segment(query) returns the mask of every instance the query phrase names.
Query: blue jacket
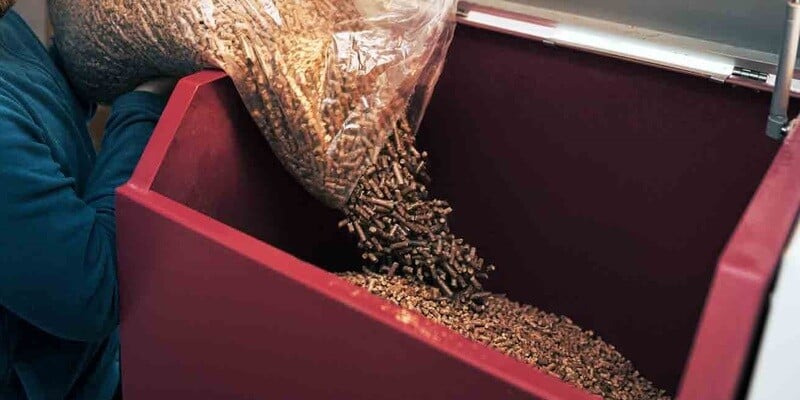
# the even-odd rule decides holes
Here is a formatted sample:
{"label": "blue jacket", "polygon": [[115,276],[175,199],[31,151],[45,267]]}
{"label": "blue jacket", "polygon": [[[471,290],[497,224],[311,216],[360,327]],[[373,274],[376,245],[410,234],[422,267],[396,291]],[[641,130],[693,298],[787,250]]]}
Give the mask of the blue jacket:
{"label": "blue jacket", "polygon": [[86,126],[94,108],[76,98],[56,63],[18,14],[11,12],[0,19],[0,399],[58,400],[65,399],[111,400],[119,381],[118,342],[118,303],[116,269],[114,189],[129,179],[166,101],[152,93],[133,92],[120,97],[113,104],[100,152],[95,152]]}

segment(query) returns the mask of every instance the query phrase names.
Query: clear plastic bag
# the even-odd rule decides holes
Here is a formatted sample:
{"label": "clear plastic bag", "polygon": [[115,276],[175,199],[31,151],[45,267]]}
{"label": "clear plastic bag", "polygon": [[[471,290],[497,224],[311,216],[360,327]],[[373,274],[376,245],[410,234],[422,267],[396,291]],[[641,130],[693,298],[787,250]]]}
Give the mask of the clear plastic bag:
{"label": "clear plastic bag", "polygon": [[49,0],[57,47],[74,86],[86,98],[107,102],[149,78],[163,76],[182,76],[204,68],[220,68],[230,75],[250,113],[285,167],[314,195],[330,206],[342,208],[368,163],[375,159],[399,120],[406,119],[415,127],[440,73],[455,26],[456,0],[112,0]]}

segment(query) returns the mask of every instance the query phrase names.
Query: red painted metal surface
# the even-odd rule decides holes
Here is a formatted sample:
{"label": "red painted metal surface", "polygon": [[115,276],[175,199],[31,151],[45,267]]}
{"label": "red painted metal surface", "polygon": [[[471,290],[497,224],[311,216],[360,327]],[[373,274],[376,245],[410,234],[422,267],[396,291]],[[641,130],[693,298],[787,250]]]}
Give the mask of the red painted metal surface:
{"label": "red painted metal surface", "polygon": [[[422,147],[430,152],[434,193],[453,201],[453,230],[479,246],[482,254],[499,266],[488,284],[515,299],[572,317],[580,325],[594,330],[624,353],[642,373],[673,394],[677,390],[720,255],[780,146],[762,134],[769,95],[601,56],[547,46],[505,35],[461,26],[419,134]],[[480,195],[473,194],[476,182]]]}
{"label": "red painted metal surface", "polygon": [[[311,399],[330,398],[353,399],[590,399],[594,398],[553,378],[373,296],[298,258],[188,207],[153,190],[160,185],[173,194],[189,193],[206,212],[220,211],[215,207],[227,204],[247,213],[248,189],[256,181],[258,195],[265,186],[275,196],[263,198],[267,204],[277,201],[293,210],[324,218],[315,202],[294,184],[272,157],[237,98],[230,82],[218,73],[204,72],[181,81],[130,183],[118,190],[119,254],[122,310],[121,323],[124,398],[129,399]],[[268,211],[279,216],[288,212],[286,208],[265,209],[257,205],[249,221],[269,220]],[[314,231],[288,239],[312,248],[321,243]],[[192,191],[209,183],[221,185],[214,194]],[[194,170],[169,169],[169,165],[194,166]]]}
{"label": "red painted metal surface", "polygon": [[800,140],[796,127],[785,141],[722,255],[712,284],[680,389],[680,399],[733,399],[737,393],[754,334],[757,329],[766,299],[787,240],[795,222],[800,201]]}
{"label": "red painted metal surface", "polygon": [[[789,179],[800,167],[798,141],[790,138],[782,148],[762,135],[768,96],[599,56],[537,45],[518,38],[461,26],[419,134],[422,147],[430,151],[434,190],[455,204],[454,227],[500,267],[490,284],[515,299],[568,315],[615,345],[655,382],[674,393],[683,375],[680,400],[731,399],[757,324],[757,317],[789,224],[800,203],[800,183]],[[127,399],[192,398],[494,398],[589,399],[590,395],[363,292],[324,272],[351,269],[358,261],[349,237],[335,229],[338,214],[315,203],[281,168],[245,112],[228,81],[217,72],[204,72],[181,81],[131,181],[118,192],[123,382]],[[771,162],[771,170],[752,197]],[[732,286],[740,295],[728,300]],[[713,386],[704,393],[692,388]]]}

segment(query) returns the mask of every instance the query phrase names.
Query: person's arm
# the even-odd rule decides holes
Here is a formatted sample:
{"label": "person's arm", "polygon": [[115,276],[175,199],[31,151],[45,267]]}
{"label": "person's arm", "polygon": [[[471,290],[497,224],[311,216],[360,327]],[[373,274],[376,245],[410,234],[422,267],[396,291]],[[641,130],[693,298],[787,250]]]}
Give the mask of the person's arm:
{"label": "person's arm", "polygon": [[113,105],[102,148],[82,199],[74,191],[74,181],[63,174],[46,146],[40,140],[42,133],[25,109],[11,98],[4,98],[0,90],[0,100],[7,110],[0,120],[0,244],[0,304],[26,321],[51,334],[70,340],[95,341],[104,338],[116,327],[118,319],[118,303],[116,269],[114,189],[127,180],[136,164],[164,106],[165,98],[151,93],[135,92],[121,96]]}

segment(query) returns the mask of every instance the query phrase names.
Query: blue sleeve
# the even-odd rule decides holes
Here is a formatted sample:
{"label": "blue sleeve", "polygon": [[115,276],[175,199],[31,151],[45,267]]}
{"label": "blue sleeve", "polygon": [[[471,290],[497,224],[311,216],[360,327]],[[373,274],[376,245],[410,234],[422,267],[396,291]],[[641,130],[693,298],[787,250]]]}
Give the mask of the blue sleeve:
{"label": "blue sleeve", "polygon": [[84,200],[96,210],[108,213],[111,217],[112,229],[114,210],[114,191],[129,179],[156,124],[165,105],[166,98],[148,92],[133,92],[121,96],[114,101],[107,123],[100,151],[84,195]]}
{"label": "blue sleeve", "polygon": [[0,292],[0,304],[30,323],[49,333],[66,339],[80,341],[96,341],[105,337],[116,327],[119,316],[116,271],[114,189],[128,179],[143,150],[164,105],[165,100],[149,93],[129,93],[115,101],[107,126],[102,148],[82,199],[75,191],[73,179],[65,176],[53,158],[48,147],[39,140],[43,135],[26,110],[12,99],[0,99],[3,117],[0,121],[0,205]]}

